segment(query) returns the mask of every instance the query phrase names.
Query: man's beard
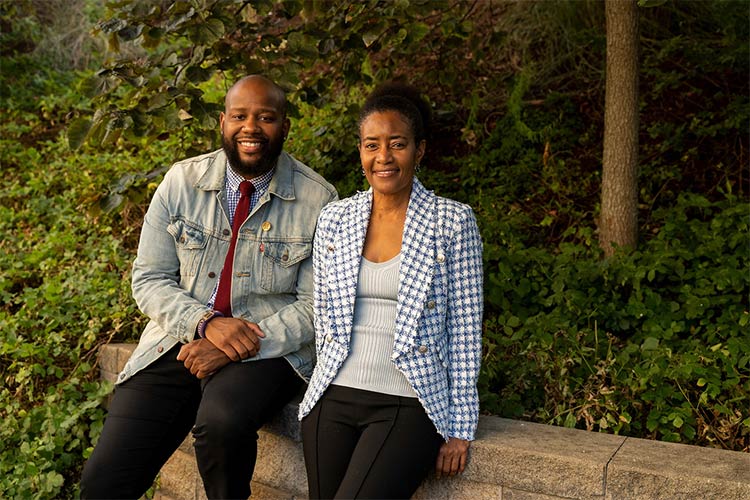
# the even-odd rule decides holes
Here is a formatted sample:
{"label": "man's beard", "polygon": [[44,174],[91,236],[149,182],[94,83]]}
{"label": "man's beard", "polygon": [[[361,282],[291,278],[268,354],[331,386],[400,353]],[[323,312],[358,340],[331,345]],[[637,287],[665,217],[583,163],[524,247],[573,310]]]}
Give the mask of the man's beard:
{"label": "man's beard", "polygon": [[274,141],[270,140],[266,143],[267,148],[258,160],[252,161],[242,161],[236,144],[233,138],[228,138],[222,134],[222,143],[223,149],[231,166],[235,172],[247,178],[254,178],[262,175],[268,172],[274,167],[283,147],[283,140]]}

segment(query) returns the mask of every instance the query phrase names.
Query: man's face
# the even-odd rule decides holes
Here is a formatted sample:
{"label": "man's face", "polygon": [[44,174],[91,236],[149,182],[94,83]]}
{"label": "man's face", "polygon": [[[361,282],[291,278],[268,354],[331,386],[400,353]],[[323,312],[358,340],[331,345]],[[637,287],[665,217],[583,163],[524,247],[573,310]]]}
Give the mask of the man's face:
{"label": "man's face", "polygon": [[262,175],[274,167],[289,129],[289,121],[283,114],[283,98],[275,88],[265,80],[258,78],[251,78],[239,82],[230,89],[226,97],[225,112],[220,115],[223,148],[232,167],[237,173],[248,179]]}

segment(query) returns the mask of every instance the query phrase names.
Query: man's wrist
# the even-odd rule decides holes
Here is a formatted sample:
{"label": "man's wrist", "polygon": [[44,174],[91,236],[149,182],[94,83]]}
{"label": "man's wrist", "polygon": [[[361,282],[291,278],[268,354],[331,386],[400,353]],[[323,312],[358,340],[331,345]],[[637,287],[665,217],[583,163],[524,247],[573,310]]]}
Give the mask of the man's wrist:
{"label": "man's wrist", "polygon": [[223,315],[220,311],[212,310],[206,312],[200,320],[197,327],[197,333],[200,338],[205,338],[205,331],[207,326],[210,321],[217,317],[223,317]]}

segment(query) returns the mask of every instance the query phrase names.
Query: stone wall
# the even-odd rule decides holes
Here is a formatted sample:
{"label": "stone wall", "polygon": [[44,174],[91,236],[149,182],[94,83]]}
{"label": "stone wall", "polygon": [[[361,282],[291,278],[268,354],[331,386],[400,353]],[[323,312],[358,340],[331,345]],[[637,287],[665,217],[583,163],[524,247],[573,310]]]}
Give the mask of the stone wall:
{"label": "stone wall", "polygon": [[[459,477],[447,479],[428,478],[415,494],[414,499],[468,499],[536,500],[559,499],[690,499],[750,500],[750,454],[596,433],[487,416],[480,417],[476,440],[473,444],[465,473]],[[306,499],[306,479],[295,406],[291,404],[260,432],[258,461],[252,484],[253,498],[282,499]],[[162,469],[157,496],[163,500],[205,500],[189,436]],[[127,344],[110,344],[100,350],[101,378],[113,381],[135,346]]]}

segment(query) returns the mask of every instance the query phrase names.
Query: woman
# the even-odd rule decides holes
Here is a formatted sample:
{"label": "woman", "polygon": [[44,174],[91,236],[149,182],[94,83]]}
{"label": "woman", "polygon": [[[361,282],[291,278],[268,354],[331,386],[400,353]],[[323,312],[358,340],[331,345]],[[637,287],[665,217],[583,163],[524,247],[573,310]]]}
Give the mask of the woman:
{"label": "woman", "polygon": [[310,498],[410,498],[433,465],[439,476],[462,473],[478,420],[477,376],[480,364],[482,309],[482,244],[473,212],[469,206],[437,196],[424,188],[415,175],[425,151],[429,108],[413,87],[391,83],[376,90],[365,102],[359,118],[359,151],[363,172],[372,188],[325,207],[319,218],[314,243],[314,300],[317,364],[300,409]]}

